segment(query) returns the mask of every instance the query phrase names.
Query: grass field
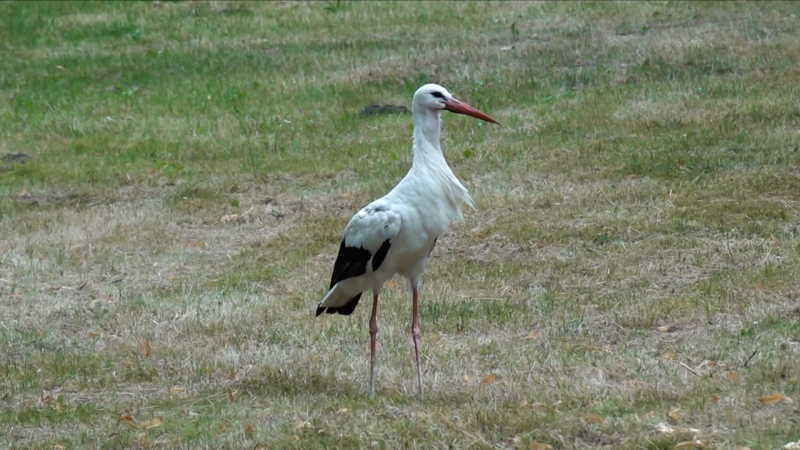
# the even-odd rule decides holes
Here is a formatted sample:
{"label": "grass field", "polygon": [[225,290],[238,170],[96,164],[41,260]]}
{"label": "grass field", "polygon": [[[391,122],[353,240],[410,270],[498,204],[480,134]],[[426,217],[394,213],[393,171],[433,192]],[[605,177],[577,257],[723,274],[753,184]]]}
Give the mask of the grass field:
{"label": "grass field", "polygon": [[[349,3],[351,2],[1,2],[0,14],[0,445],[10,448],[337,448],[664,449],[697,447],[775,449],[800,439],[800,67],[800,5],[790,2]],[[426,397],[416,397],[410,294],[402,278],[390,284],[381,299],[376,398],[367,395],[369,361],[368,304],[349,316],[313,316],[326,289],[342,230],[353,213],[394,186],[412,161],[410,115],[359,117],[362,108],[377,103],[409,106],[415,89],[434,81],[504,123],[505,129],[445,113],[442,142],[446,157],[478,205],[437,244],[421,289],[422,344]]]}

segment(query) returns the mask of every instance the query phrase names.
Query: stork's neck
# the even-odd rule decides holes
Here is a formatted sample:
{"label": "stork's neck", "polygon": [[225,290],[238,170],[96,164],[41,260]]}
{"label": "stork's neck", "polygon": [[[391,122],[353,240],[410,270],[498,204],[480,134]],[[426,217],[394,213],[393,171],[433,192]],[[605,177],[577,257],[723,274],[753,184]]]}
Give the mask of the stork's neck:
{"label": "stork's neck", "polygon": [[413,134],[414,144],[414,165],[440,166],[449,170],[440,147],[440,112],[425,107],[413,106],[413,118],[414,130]]}

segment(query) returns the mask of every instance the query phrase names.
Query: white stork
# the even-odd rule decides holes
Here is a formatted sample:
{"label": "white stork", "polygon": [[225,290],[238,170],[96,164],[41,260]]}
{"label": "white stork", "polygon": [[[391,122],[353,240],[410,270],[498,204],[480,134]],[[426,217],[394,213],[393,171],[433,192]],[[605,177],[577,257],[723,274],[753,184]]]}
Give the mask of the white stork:
{"label": "white stork", "polygon": [[444,110],[467,115],[500,125],[496,120],[455,98],[444,88],[435,84],[427,84],[418,89],[413,98],[412,108],[414,129],[413,134],[413,164],[405,177],[387,194],[364,207],[349,222],[345,229],[333,270],[329,289],[317,307],[316,315],[323,313],[349,315],[354,311],[364,291],[371,290],[373,294],[372,312],[369,324],[371,354],[369,392],[374,396],[375,382],[378,297],[383,285],[397,273],[409,281],[413,296],[412,317],[412,334],[414,342],[419,394],[424,395],[420,359],[420,332],[418,288],[429,256],[439,236],[447,230],[452,222],[462,220],[462,202],[474,209],[474,204],[468,192],[449,167],[440,148],[440,113]]}

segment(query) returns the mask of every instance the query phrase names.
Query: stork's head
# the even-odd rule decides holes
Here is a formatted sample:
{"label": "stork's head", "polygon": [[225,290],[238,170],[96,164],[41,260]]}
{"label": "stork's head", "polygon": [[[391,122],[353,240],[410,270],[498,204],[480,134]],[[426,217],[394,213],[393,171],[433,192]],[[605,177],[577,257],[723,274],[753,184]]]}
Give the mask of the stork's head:
{"label": "stork's head", "polygon": [[454,113],[468,115],[484,121],[503,126],[499,122],[480,111],[465,103],[455,99],[449,91],[443,87],[435,84],[426,84],[418,89],[414,96],[412,109],[421,108],[425,108],[434,111],[446,110]]}

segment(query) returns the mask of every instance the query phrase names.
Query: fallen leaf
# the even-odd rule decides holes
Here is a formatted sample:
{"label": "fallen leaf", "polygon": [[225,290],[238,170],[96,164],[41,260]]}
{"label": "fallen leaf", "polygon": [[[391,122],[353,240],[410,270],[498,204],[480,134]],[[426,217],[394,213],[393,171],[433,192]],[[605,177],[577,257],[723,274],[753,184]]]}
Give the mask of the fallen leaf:
{"label": "fallen leaf", "polygon": [[312,424],[310,422],[306,421],[299,421],[294,427],[295,431],[296,430],[304,428],[311,428],[312,426]]}
{"label": "fallen leaf", "polygon": [[220,432],[224,432],[227,428],[228,425],[226,421],[222,420],[219,427]]}
{"label": "fallen leaf", "polygon": [[663,332],[670,332],[675,330],[677,326],[673,325],[665,325],[663,326],[659,326],[657,329],[658,331]]}
{"label": "fallen leaf", "polygon": [[233,402],[234,400],[233,394],[230,388],[228,388],[227,391],[227,397],[229,402]]}
{"label": "fallen leaf", "polygon": [[346,192],[342,194],[342,197],[347,198],[351,198],[353,197],[353,193],[351,192]]}
{"label": "fallen leaf", "polygon": [[520,408],[524,408],[528,405],[528,401],[525,399],[524,399],[520,401],[519,406]]}
{"label": "fallen leaf", "polygon": [[471,383],[472,382],[474,381],[474,377],[470,375],[465,374],[463,377],[464,380]]}
{"label": "fallen leaf", "polygon": [[782,393],[776,392],[772,394],[767,396],[758,397],[756,401],[766,404],[772,404],[781,402],[787,399]]}
{"label": "fallen leaf", "polygon": [[495,375],[494,374],[490,374],[486,376],[481,382],[482,385],[488,385],[493,383],[495,379]]}
{"label": "fallen leaf", "polygon": [[56,65],[56,68],[59,70],[64,71],[66,70],[63,66],[59,65]]}
{"label": "fallen leaf", "polygon": [[185,390],[185,388],[181,387],[173,387],[171,391],[174,394],[179,394],[184,392]]}
{"label": "fallen leaf", "polygon": [[534,331],[530,331],[525,337],[525,339],[536,339],[539,335],[539,331],[533,330]]}
{"label": "fallen leaf", "polygon": [[550,450],[553,448],[550,444],[535,442],[533,442],[529,444],[529,450]]}
{"label": "fallen leaf", "polygon": [[771,234],[771,237],[773,241],[776,245],[779,245],[780,243],[779,239],[773,234]]}
{"label": "fallen leaf", "polygon": [[681,442],[674,446],[672,450],[677,450],[693,448],[702,448],[708,446],[708,440],[695,440],[691,441],[687,441]]}
{"label": "fallen leaf", "polygon": [[662,356],[663,359],[668,360],[677,360],[678,357],[677,356],[674,352],[668,352],[663,355]]}
{"label": "fallen leaf", "polygon": [[595,414],[590,414],[586,416],[585,415],[584,419],[587,423],[591,424],[595,424],[599,423],[603,421],[603,417]]}
{"label": "fallen leaf", "polygon": [[531,405],[532,410],[533,409],[547,409],[547,405],[546,404],[541,402],[538,402]]}
{"label": "fallen leaf", "polygon": [[140,447],[142,447],[146,448],[151,446],[151,443],[148,438],[146,432],[140,432],[138,436],[138,442]]}
{"label": "fallen leaf", "polygon": [[18,194],[19,197],[22,197],[26,195],[27,193],[26,189],[23,188]]}
{"label": "fallen leaf", "polygon": [[221,217],[221,222],[225,223],[235,221],[239,219],[239,215],[237,214],[229,214]]}
{"label": "fallen leaf", "polygon": [[669,419],[673,424],[678,422],[679,418],[679,414],[681,410],[679,407],[668,412],[668,415],[667,413]]}
{"label": "fallen leaf", "polygon": [[717,403],[721,400],[720,399],[719,395],[713,395],[711,399],[712,403]]}
{"label": "fallen leaf", "polygon": [[162,420],[157,418],[149,421],[145,422],[141,425],[144,429],[149,429],[161,427],[163,424]]}
{"label": "fallen leaf", "polygon": [[52,394],[44,394],[41,398],[41,402],[44,403],[55,401],[55,399]]}
{"label": "fallen leaf", "polygon": [[751,450],[751,448],[746,446],[738,446],[734,448],[736,449],[734,450]]}
{"label": "fallen leaf", "polygon": [[131,423],[135,422],[135,420],[130,414],[126,412],[121,415],[118,420],[118,425],[122,423]]}
{"label": "fallen leaf", "polygon": [[252,434],[253,429],[253,425],[251,424],[246,424],[244,431],[245,435],[248,436],[251,434]]}
{"label": "fallen leaf", "polygon": [[336,414],[338,415],[343,414],[345,414],[351,412],[351,410],[350,409],[345,407],[338,410]]}
{"label": "fallen leaf", "polygon": [[236,371],[233,371],[233,370],[228,374],[227,379],[230,380],[234,380],[236,377]]}
{"label": "fallen leaf", "polygon": [[54,450],[66,450],[66,447],[60,444],[56,444],[55,446],[54,444]]}
{"label": "fallen leaf", "polygon": [[728,375],[728,379],[731,381],[736,382],[740,381],[742,378],[740,374],[736,372],[730,372]]}
{"label": "fallen leaf", "polygon": [[93,338],[98,338],[102,336],[102,333],[100,332],[96,332],[91,332],[90,331],[89,336]]}
{"label": "fallen leaf", "polygon": [[141,343],[141,345],[145,353],[145,357],[150,357],[151,353],[151,348],[149,342],[146,340],[142,340]]}
{"label": "fallen leaf", "polygon": [[205,242],[203,241],[193,241],[188,243],[188,246],[192,248],[202,248],[206,246]]}

